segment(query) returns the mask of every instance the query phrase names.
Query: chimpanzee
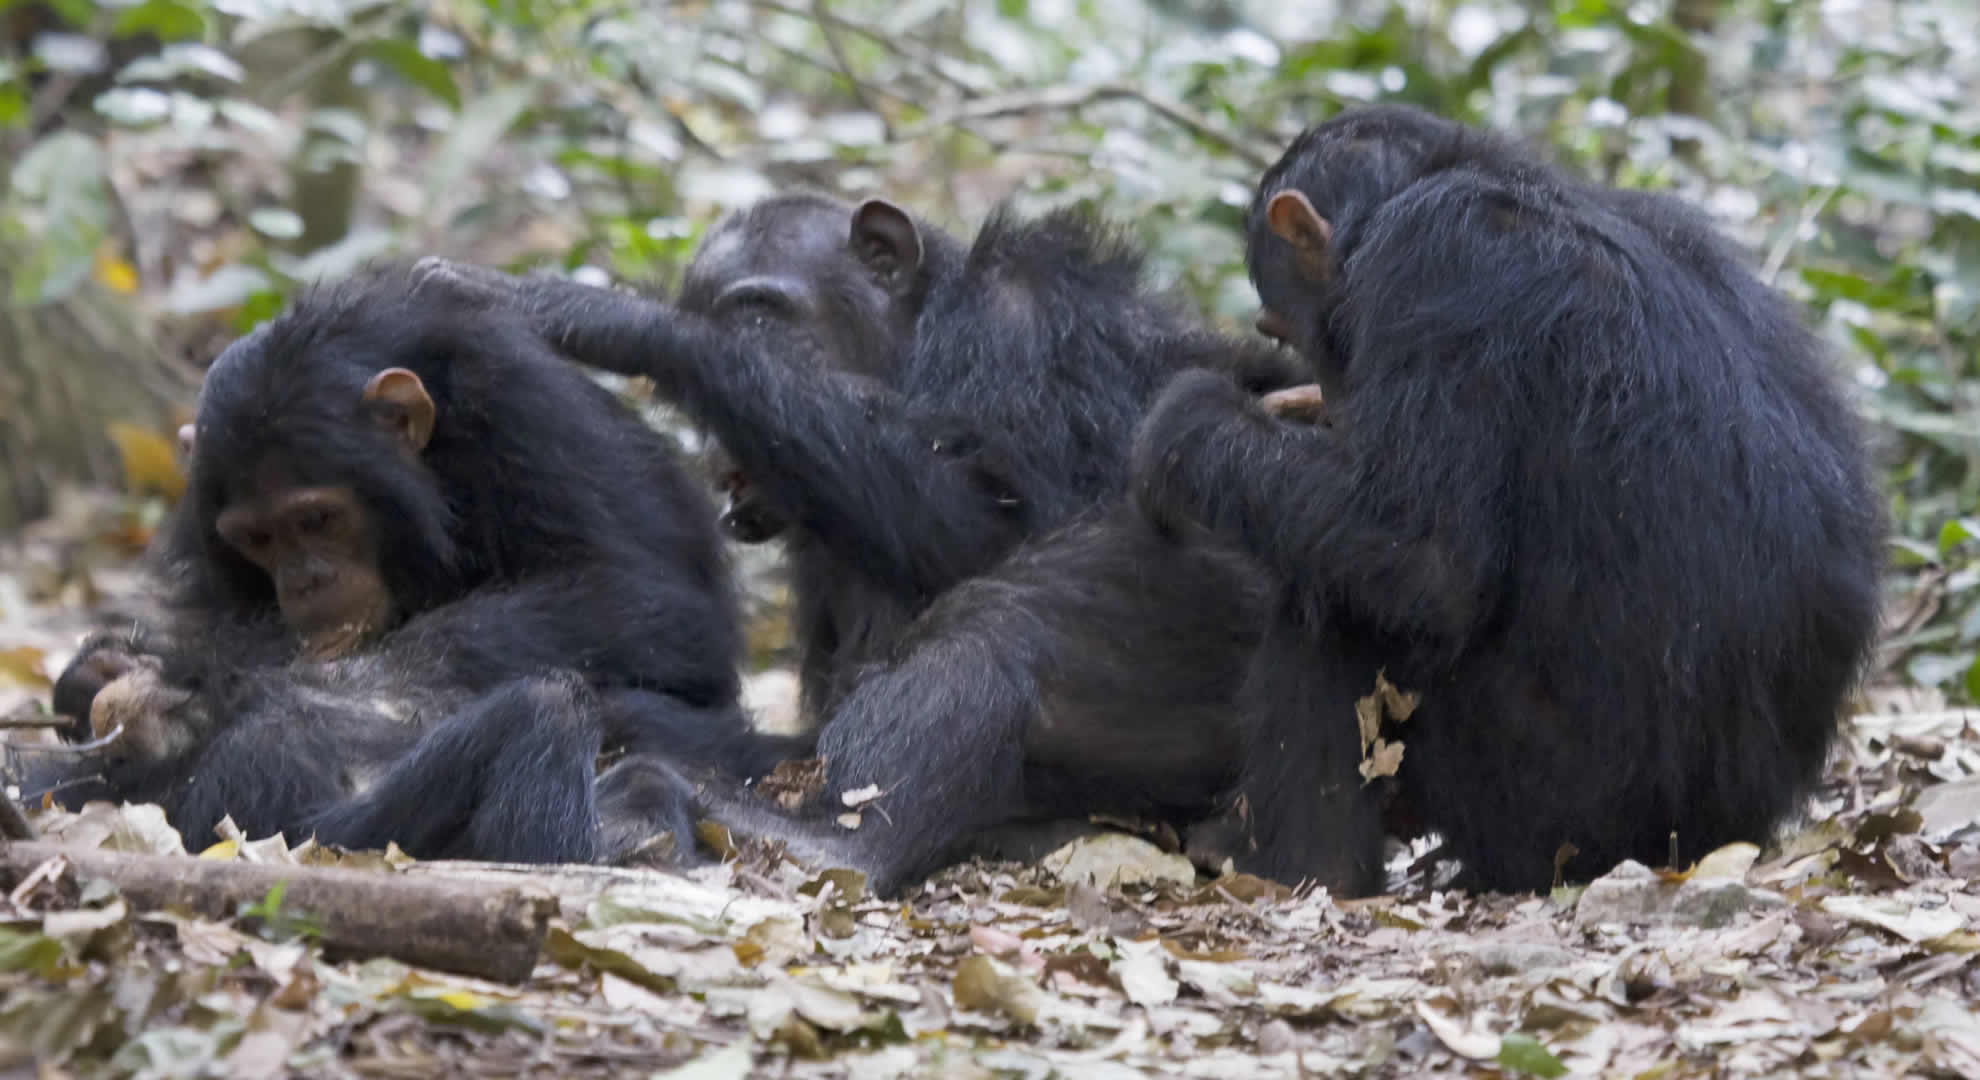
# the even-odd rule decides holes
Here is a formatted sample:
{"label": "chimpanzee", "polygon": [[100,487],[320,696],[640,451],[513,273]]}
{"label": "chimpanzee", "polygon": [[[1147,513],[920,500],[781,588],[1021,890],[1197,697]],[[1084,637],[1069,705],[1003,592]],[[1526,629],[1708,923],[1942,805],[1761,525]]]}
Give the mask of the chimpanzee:
{"label": "chimpanzee", "polygon": [[1299,349],[1326,392],[1327,427],[1278,423],[1227,380],[1202,371],[1178,376],[1153,407],[1133,446],[1133,498],[1157,526],[1201,526],[1246,548],[1282,582],[1281,608],[1246,689],[1247,756],[1237,803],[1251,830],[1239,865],[1282,879],[1315,878],[1349,894],[1379,887],[1379,808],[1362,780],[1355,705],[1380,674],[1421,701],[1401,727],[1400,797],[1461,862],[1468,885],[1502,890],[1546,888],[1569,844],[1575,876],[1597,875],[1625,857],[1660,865],[1674,849],[1692,858],[1731,840],[1762,841],[1817,776],[1877,628],[1882,512],[1856,422],[1817,345],[1782,298],[1751,275],[1703,217],[1669,196],[1612,191],[1573,180],[1510,141],[1407,108],[1356,110],[1306,131],[1264,176],[1248,218],[1248,265],[1265,309],[1259,325]]}
{"label": "chimpanzee", "polygon": [[1141,255],[1112,230],[1069,210],[1027,221],[1001,212],[968,245],[878,199],[855,207],[807,194],[771,198],[716,225],[691,263],[675,307],[548,277],[521,279],[440,261],[425,263],[431,286],[519,312],[556,348],[584,364],[653,377],[659,392],[711,431],[733,463],[735,510],[747,506],[753,533],[784,533],[792,553],[806,710],[820,720],[826,807],[843,813],[840,795],[873,785],[883,793],[856,833],[771,815],[709,788],[710,809],[734,828],[781,837],[801,856],[865,870],[874,889],[888,892],[955,855],[986,828],[1105,812],[1185,819],[1208,808],[1235,777],[1237,727],[1231,703],[1267,617],[1265,578],[1223,544],[1178,544],[1148,528],[1122,498],[1132,429],[1161,383],[1186,366],[1213,365],[1262,392],[1307,380],[1279,349],[1210,332],[1144,283]]}
{"label": "chimpanzee", "polygon": [[[364,848],[395,840],[413,854],[564,862],[611,854],[632,813],[672,829],[686,825],[679,785],[664,781],[674,764],[766,771],[791,745],[751,733],[738,704],[739,614],[708,499],[656,434],[585,375],[547,352],[524,325],[415,294],[405,269],[381,268],[304,295],[288,312],[227,349],[208,371],[192,429],[188,493],[161,535],[159,555],[171,588],[167,626],[93,639],[56,684],[55,706],[100,736],[122,730],[86,767],[102,769],[103,785],[80,793],[159,801],[187,839],[206,837],[224,813],[252,836],[280,830]],[[593,786],[600,751],[633,755]]]}

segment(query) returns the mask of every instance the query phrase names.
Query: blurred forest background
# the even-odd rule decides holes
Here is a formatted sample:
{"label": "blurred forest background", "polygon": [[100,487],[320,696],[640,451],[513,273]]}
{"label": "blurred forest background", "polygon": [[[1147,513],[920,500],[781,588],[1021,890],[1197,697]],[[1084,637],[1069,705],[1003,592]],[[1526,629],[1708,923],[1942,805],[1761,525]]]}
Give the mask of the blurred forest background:
{"label": "blurred forest background", "polygon": [[683,3],[580,0],[0,0],[0,536],[48,514],[68,490],[123,489],[94,546],[133,550],[177,485],[168,440],[213,352],[307,283],[379,257],[442,253],[511,266],[558,264],[594,277],[667,283],[721,211],[786,186],[889,195],[947,224],[971,228],[994,203],[1088,203],[1137,223],[1162,274],[1222,320],[1243,323],[1255,303],[1240,262],[1239,218],[1255,177],[1299,128],[1358,102],[1400,101],[1527,134],[1588,174],[1623,185],[1676,189],[1705,204],[1834,343],[1879,434],[1895,519],[1891,629],[1883,666],[1940,699],[1980,700],[1980,8],[1968,0],[864,0],[721,0]]}

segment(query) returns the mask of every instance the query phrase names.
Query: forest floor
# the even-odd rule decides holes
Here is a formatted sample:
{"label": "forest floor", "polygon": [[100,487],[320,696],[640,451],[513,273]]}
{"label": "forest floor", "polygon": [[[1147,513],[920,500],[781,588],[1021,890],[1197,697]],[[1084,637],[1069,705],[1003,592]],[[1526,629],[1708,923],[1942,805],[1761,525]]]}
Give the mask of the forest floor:
{"label": "forest floor", "polygon": [[[1677,873],[1626,866],[1587,886],[1546,895],[1472,895],[1429,888],[1424,869],[1404,867],[1393,895],[1348,903],[1239,876],[1199,880],[1184,859],[1124,834],[1081,841],[1038,866],[974,864],[947,871],[898,902],[876,901],[845,873],[810,875],[755,852],[684,875],[648,870],[459,868],[233,838],[197,854],[204,863],[337,864],[386,892],[439,882],[465,897],[491,887],[542,899],[548,933],[486,944],[537,957],[528,977],[504,984],[403,962],[358,931],[271,894],[207,917],[133,900],[79,870],[134,856],[61,856],[37,862],[0,901],[0,1069],[39,1065],[39,1076],[1017,1076],[1592,1075],[1630,1077],[1980,1074],[1980,714],[1895,688],[1870,693],[1806,818],[1766,851],[1736,845]],[[84,629],[132,611],[138,579],[128,557],[143,531],[117,499],[81,499],[0,554],[0,716],[31,717]],[[154,808],[95,805],[78,814],[32,809],[41,837],[79,852],[183,854]]]}

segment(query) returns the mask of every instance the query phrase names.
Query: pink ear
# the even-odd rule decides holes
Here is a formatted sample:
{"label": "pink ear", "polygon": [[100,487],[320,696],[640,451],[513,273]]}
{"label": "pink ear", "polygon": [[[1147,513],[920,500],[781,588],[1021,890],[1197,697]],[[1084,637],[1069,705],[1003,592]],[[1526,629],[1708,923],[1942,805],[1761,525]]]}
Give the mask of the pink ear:
{"label": "pink ear", "polygon": [[404,368],[390,368],[377,373],[367,384],[362,395],[363,401],[377,410],[410,452],[417,454],[424,449],[431,437],[436,417],[436,409],[422,382],[416,374]]}
{"label": "pink ear", "polygon": [[1303,193],[1293,190],[1282,190],[1274,195],[1267,204],[1266,213],[1267,223],[1275,234],[1304,254],[1324,254],[1331,239],[1331,224],[1320,215]]}

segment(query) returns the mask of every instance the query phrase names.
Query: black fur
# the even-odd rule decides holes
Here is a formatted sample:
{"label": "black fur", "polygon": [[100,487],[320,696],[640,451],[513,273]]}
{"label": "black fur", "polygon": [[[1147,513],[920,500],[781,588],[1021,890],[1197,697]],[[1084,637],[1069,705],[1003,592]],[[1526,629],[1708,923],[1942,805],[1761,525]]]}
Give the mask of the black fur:
{"label": "black fur", "polygon": [[[303,295],[288,312],[229,348],[210,368],[201,393],[187,495],[161,536],[157,557],[170,589],[166,626],[93,640],[56,686],[57,708],[85,719],[104,680],[100,654],[156,660],[163,723],[192,746],[159,759],[109,752],[87,762],[105,781],[69,794],[158,801],[189,843],[207,839],[224,813],[253,837],[278,831],[364,848],[396,840],[411,853],[556,862],[601,856],[593,767],[600,750],[640,752],[749,772],[769,767],[786,747],[751,735],[738,706],[739,617],[708,501],[658,436],[600,387],[544,350],[529,332],[500,315],[415,296],[406,272],[386,269]],[[213,525],[222,508],[272,468],[286,485],[349,484],[380,535],[378,563],[404,618],[354,655],[307,661],[281,617],[269,577],[223,541]],[[437,406],[432,437],[415,461],[359,408],[368,378],[390,366],[415,371]],[[685,828],[685,803],[647,807],[664,827]]]}
{"label": "black fur", "polygon": [[[885,793],[855,834],[791,821],[712,796],[719,817],[784,838],[809,858],[864,869],[876,889],[891,890],[957,854],[972,835],[1009,822],[1104,812],[1186,817],[1201,812],[1236,775],[1234,693],[1266,617],[1258,572],[1224,548],[1157,537],[1121,501],[1132,429],[1165,379],[1188,365],[1214,364],[1263,389],[1293,377],[1280,353],[1211,334],[1144,284],[1140,254],[1109,230],[1071,212],[1025,221],[997,214],[969,246],[917,222],[906,254],[854,225],[863,210],[798,195],[770,200],[717,226],[690,267],[676,309],[547,278],[524,283],[517,305],[568,356],[615,371],[645,374],[716,436],[766,517],[783,524],[794,565],[806,706],[823,723],[818,749],[828,769],[824,808],[842,812],[838,794],[873,784]],[[502,288],[473,268],[441,267],[436,277]]]}
{"label": "black fur", "polygon": [[[1240,863],[1281,879],[1313,877],[1352,894],[1379,886],[1379,812],[1359,776],[1354,700],[1371,691],[1378,670],[1423,701],[1402,727],[1401,795],[1481,887],[1545,889],[1562,843],[1578,847],[1569,875],[1591,877],[1627,857],[1662,865],[1673,842],[1687,860],[1733,840],[1763,841],[1817,776],[1876,631],[1883,519],[1855,421],[1817,345],[1785,300],[1756,280],[1700,216],[1671,197],[1608,190],[1573,181],[1509,142],[1407,109],[1371,107],[1310,129],[1264,177],[1248,223],[1252,279],[1328,388],[1329,429],[1275,423],[1227,381],[1200,372],[1177,379],[1152,410],[1135,446],[1135,497],[1156,524],[1201,523],[1264,560],[1285,585],[1280,616],[1251,679],[1243,800],[1256,846]],[[1297,190],[1333,225],[1325,280],[1316,282],[1264,220],[1268,199]]]}

